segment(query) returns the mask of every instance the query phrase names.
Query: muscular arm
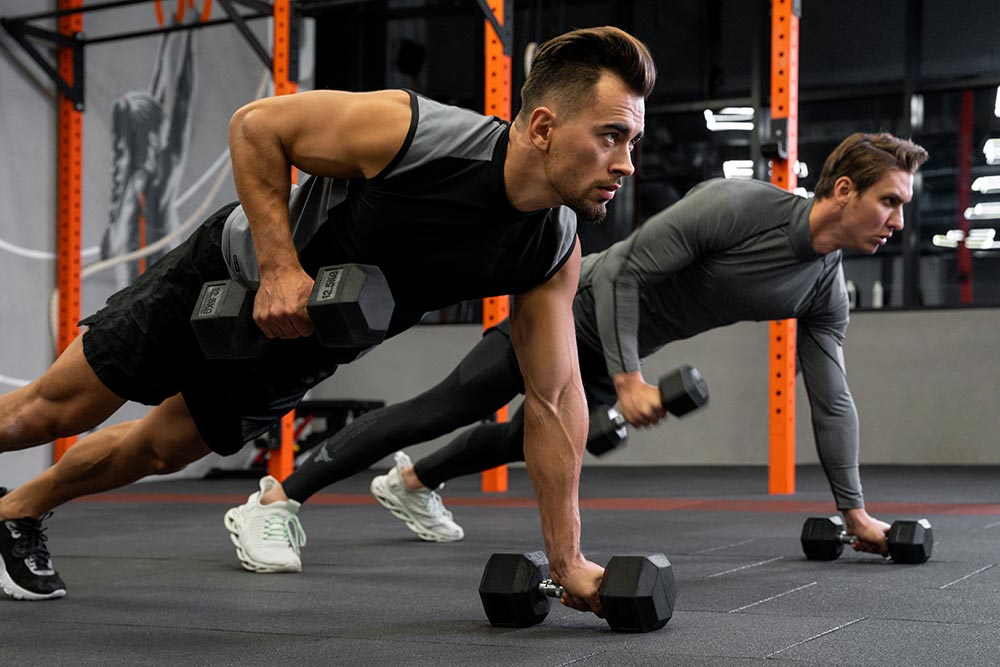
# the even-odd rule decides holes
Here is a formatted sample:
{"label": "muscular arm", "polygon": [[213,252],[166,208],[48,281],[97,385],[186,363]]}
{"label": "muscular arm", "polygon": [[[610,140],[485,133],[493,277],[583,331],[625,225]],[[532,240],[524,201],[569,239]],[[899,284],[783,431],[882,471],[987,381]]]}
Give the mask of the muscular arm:
{"label": "muscular arm", "polygon": [[371,93],[351,93],[336,91],[313,91],[299,94],[262,99],[244,106],[235,113],[230,124],[229,139],[236,190],[250,226],[260,273],[260,287],[255,301],[254,316],[263,331],[271,337],[293,338],[313,331],[304,308],[313,283],[299,263],[289,228],[288,209],[292,166],[317,176],[336,178],[369,178],[379,173],[398,152],[408,132],[411,115],[408,95],[402,91],[383,91]]}
{"label": "muscular arm", "polygon": [[578,244],[571,258],[550,281],[515,299],[511,323],[512,337],[525,385],[524,416],[525,420],[524,455],[539,507],[543,536],[553,579],[568,589],[570,606],[600,611],[596,593],[602,570],[585,560],[580,548],[579,477],[587,430],[587,414],[576,349],[575,332],[571,308],[579,274],[580,252]]}

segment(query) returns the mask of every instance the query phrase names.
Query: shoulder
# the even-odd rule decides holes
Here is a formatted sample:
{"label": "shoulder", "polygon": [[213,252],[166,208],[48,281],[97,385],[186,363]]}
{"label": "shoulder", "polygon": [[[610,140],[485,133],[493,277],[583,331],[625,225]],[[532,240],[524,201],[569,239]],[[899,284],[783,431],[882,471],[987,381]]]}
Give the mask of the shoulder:
{"label": "shoulder", "polygon": [[685,196],[714,203],[720,206],[733,205],[748,201],[779,201],[796,196],[791,193],[767,182],[758,180],[717,178],[705,181],[693,187]]}
{"label": "shoulder", "polygon": [[407,90],[410,96],[412,111],[411,128],[398,161],[382,176],[398,176],[436,161],[452,158],[460,160],[486,162],[491,160],[498,143],[506,131],[506,125],[502,120],[459,107],[441,103]]}

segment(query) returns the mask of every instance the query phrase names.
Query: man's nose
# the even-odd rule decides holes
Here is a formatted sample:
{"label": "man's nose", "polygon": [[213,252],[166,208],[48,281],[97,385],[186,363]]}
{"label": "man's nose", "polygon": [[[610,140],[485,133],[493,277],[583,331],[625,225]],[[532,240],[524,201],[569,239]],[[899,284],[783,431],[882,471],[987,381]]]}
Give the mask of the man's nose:
{"label": "man's nose", "polygon": [[904,227],[904,211],[901,205],[893,214],[890,218],[889,223],[890,227],[896,230],[902,230]]}
{"label": "man's nose", "polygon": [[623,151],[616,155],[616,159],[612,167],[611,171],[616,174],[619,174],[623,176],[629,176],[633,174],[635,170],[634,164],[632,160],[632,153],[626,146]]}

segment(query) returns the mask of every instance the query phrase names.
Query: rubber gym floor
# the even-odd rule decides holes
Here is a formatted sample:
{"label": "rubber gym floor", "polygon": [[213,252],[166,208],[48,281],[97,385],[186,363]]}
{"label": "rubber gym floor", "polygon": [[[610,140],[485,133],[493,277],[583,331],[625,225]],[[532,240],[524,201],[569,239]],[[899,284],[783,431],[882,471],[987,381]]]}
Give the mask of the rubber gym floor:
{"label": "rubber gym floor", "polygon": [[555,605],[545,622],[527,629],[500,629],[488,625],[477,592],[483,566],[493,551],[534,551],[541,547],[537,515],[524,469],[511,469],[509,493],[484,495],[473,477],[450,482],[442,495],[467,533],[462,543],[436,544],[422,542],[369,497],[366,486],[376,470],[354,477],[313,498],[299,513],[308,536],[302,573],[262,575],[241,570],[222,522],[223,512],[256,488],[254,479],[196,480],[138,484],[119,491],[80,499],[59,509],[47,524],[54,563],[68,585],[65,599],[31,603],[0,598],[0,665],[606,665],[744,666],[772,662],[785,665],[994,666],[1000,663],[1000,469],[995,467],[909,468],[867,466],[862,469],[870,512],[886,520],[927,517],[933,525],[935,544],[930,562],[906,566],[848,550],[834,562],[810,562],[802,556],[798,534],[806,517],[832,514],[830,495],[819,469],[799,468],[794,496],[768,496],[764,468],[585,468],[581,487],[584,546],[588,557],[602,563],[615,553],[661,551],[671,560],[679,589],[673,619],[661,630],[645,634],[615,634],[600,618]]}

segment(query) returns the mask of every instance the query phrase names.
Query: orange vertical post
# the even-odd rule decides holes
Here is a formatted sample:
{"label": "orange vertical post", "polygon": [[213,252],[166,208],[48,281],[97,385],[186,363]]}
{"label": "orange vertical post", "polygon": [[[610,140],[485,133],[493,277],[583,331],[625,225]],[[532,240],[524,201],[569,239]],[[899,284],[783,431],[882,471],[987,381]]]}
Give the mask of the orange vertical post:
{"label": "orange vertical post", "polygon": [[[485,21],[485,101],[484,108],[486,114],[509,120],[512,114],[511,93],[512,82],[511,57],[505,53],[503,43],[490,23]],[[484,330],[497,325],[509,315],[509,296],[500,296],[483,299],[483,326]],[[508,488],[508,473],[506,465],[482,472],[481,487],[483,492],[506,492]],[[500,25],[505,25],[504,0],[489,0],[489,6]],[[496,413],[497,421],[502,422],[508,419],[506,405]]]}
{"label": "orange vertical post", "polygon": [[[772,322],[769,328],[769,494],[789,494],[795,492],[795,381],[796,321],[792,319]],[[792,0],[771,0],[771,103],[770,108],[772,124],[786,123],[787,130],[782,138],[786,148],[782,158],[773,158],[771,168],[771,183],[788,190],[794,190],[797,184],[795,165],[797,161],[799,19]]]}
{"label": "orange vertical post", "polygon": [[[291,13],[290,0],[274,0],[274,43],[272,63],[275,95],[291,94],[297,92],[297,84],[290,80],[289,64],[291,53]],[[293,472],[296,445],[294,431],[295,412],[293,409],[281,419],[279,447],[271,452],[268,463],[269,474],[282,482]],[[293,167],[292,177],[293,183],[297,174]]]}
{"label": "orange vertical post", "polygon": [[[80,298],[82,203],[82,109],[60,91],[58,101],[58,147],[57,170],[58,205],[57,214],[57,278],[59,328],[57,338],[57,354],[61,354],[77,335],[81,309]],[[69,47],[59,47],[58,68],[60,76],[71,86],[75,83],[75,51]],[[62,16],[58,20],[59,33],[71,37],[83,31],[83,18],[81,12]],[[54,457],[57,462],[76,440],[75,436],[55,440]],[[58,6],[61,11],[82,7],[82,0],[60,0]]]}

